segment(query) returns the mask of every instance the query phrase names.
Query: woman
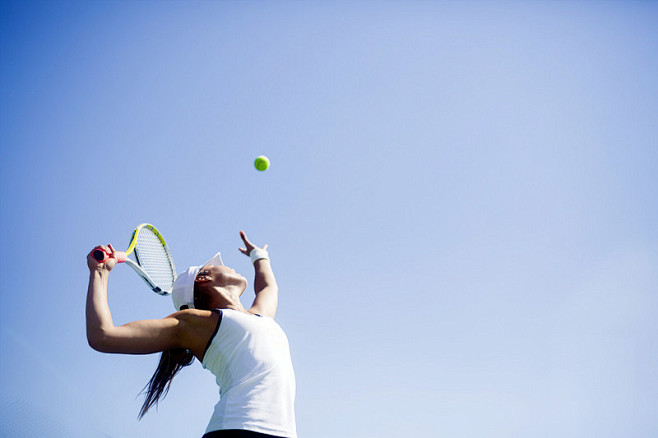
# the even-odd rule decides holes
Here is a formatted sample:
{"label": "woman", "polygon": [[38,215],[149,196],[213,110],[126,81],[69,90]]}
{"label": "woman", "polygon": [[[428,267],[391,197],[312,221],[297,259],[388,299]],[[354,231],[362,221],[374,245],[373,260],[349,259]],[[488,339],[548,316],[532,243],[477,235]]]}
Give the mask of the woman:
{"label": "woman", "polygon": [[[86,312],[88,342],[95,350],[107,353],[142,354],[162,352],[159,366],[145,389],[146,399],[140,413],[140,418],[167,393],[171,381],[181,368],[192,363],[195,357],[216,376],[221,396],[203,438],[250,437],[296,437],[294,410],[295,381],[287,338],[274,319],[278,303],[278,287],[271,267],[266,245],[261,248],[253,245],[241,230],[240,234],[245,246],[239,250],[251,258],[255,268],[255,300],[248,310],[241,305],[240,297],[248,285],[245,278],[223,264],[219,253],[204,265],[191,267],[177,277],[172,294],[176,313],[162,319],[136,321],[118,327],[113,324],[107,299],[108,275],[116,263],[114,256],[101,264],[92,256],[93,250],[87,257],[90,274]],[[101,248],[115,254],[114,248],[110,245]]]}

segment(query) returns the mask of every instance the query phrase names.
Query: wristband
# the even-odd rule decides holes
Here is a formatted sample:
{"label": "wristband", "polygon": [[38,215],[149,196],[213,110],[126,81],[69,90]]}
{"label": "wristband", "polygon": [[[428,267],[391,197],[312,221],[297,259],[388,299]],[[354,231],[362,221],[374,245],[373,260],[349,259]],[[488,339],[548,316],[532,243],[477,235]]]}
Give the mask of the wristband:
{"label": "wristband", "polygon": [[267,251],[263,249],[259,248],[255,248],[250,252],[250,256],[252,263],[254,263],[260,259],[264,259],[269,260],[269,256]]}

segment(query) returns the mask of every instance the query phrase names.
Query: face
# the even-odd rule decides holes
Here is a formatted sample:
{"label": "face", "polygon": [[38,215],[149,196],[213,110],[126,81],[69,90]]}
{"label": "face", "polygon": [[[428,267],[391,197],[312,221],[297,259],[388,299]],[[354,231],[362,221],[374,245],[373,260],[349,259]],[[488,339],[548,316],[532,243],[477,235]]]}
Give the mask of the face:
{"label": "face", "polygon": [[240,294],[241,295],[246,287],[247,283],[246,278],[239,274],[234,269],[221,265],[206,265],[200,269],[196,277],[196,282],[199,283],[211,282],[213,286],[223,287],[232,286],[242,286]]}

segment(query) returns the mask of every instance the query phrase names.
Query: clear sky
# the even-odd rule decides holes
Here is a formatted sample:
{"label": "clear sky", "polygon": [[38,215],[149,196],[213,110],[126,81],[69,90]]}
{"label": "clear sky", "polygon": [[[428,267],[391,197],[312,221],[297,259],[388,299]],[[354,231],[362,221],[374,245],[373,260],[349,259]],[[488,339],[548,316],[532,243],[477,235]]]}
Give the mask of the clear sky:
{"label": "clear sky", "polygon": [[[95,244],[111,242],[122,249],[138,223],[152,222],[165,234],[179,271],[222,251],[225,263],[252,279],[250,260],[238,252],[240,228],[257,244],[268,244],[280,287],[279,322],[289,336],[298,385],[297,408],[299,438],[498,437],[645,437],[658,435],[658,35],[657,2],[335,1],[4,1],[0,3],[1,88],[0,435],[16,437],[201,437],[219,395],[212,375],[195,363],[175,379],[168,397],[139,423],[136,418],[143,399],[137,396],[154,371],[159,356],[103,355],[86,346],[84,308],[88,272],[84,257]],[[109,296],[115,324],[173,313],[171,300],[149,292],[129,267],[118,266],[110,277]],[[272,168],[263,174],[252,167],[259,154],[269,155]]]}

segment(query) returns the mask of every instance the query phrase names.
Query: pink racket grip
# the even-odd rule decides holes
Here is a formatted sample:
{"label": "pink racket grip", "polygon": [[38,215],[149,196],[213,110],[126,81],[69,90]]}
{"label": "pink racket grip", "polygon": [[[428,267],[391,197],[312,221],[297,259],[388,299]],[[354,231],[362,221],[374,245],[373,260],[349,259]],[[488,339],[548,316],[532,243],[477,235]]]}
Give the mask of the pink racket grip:
{"label": "pink racket grip", "polygon": [[[93,253],[94,258],[99,262],[103,263],[107,261],[111,257],[111,253],[100,249],[96,249]],[[125,252],[116,251],[116,259],[118,263],[125,262],[127,256]]]}

